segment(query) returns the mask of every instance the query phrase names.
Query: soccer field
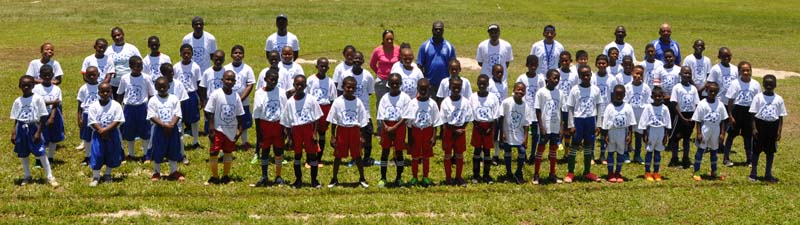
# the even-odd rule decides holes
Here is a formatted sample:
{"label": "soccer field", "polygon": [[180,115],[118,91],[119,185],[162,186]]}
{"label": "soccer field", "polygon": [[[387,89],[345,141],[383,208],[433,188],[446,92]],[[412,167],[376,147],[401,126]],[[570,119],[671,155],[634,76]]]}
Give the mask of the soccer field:
{"label": "soccer field", "polygon": [[[7,149],[0,158],[0,217],[4,223],[179,223],[354,224],[678,224],[792,224],[800,222],[798,169],[800,149],[798,122],[792,118],[799,110],[800,78],[779,79],[776,92],[784,97],[789,112],[773,171],[781,181],[775,184],[749,181],[741,138],[735,139],[733,161],[740,163],[733,167],[719,166],[727,180],[694,182],[691,170],[661,167],[665,180],[657,183],[644,181],[642,165],[626,164],[622,172],[629,180],[622,184],[578,182],[570,184],[471,184],[466,187],[442,186],[377,189],[379,166],[366,167],[368,190],[350,185],[333,189],[292,189],[285,187],[251,188],[260,176],[260,166],[250,163],[253,152],[236,151],[233,169],[234,185],[203,186],[208,177],[208,139],[201,136],[202,149],[186,151],[192,164],[180,168],[188,180],[181,182],[167,181],[151,182],[152,164],[128,163],[114,170],[115,182],[90,188],[91,169],[78,165],[84,153],[73,149],[79,142],[75,114],[82,59],[93,53],[92,44],[100,37],[110,40],[110,28],[117,26],[124,28],[127,42],[136,45],[143,55],[149,53],[145,39],[153,34],[161,38],[161,51],[177,62],[180,39],[191,31],[191,17],[198,15],[205,18],[205,30],[215,35],[219,48],[229,54],[233,45],[240,44],[246,48],[245,62],[257,72],[269,65],[264,57],[264,39],[275,31],[275,15],[287,13],[290,31],[299,37],[301,47],[299,59],[312,60],[322,56],[341,61],[341,49],[350,43],[365,54],[366,61],[380,41],[383,29],[393,29],[396,43],[409,42],[414,50],[431,36],[431,23],[437,19],[445,22],[444,38],[454,44],[458,57],[474,58],[478,43],[488,38],[486,27],[493,22],[501,25],[503,39],[512,44],[515,55],[508,74],[512,80],[525,71],[524,62],[532,44],[542,39],[542,28],[549,23],[557,27],[557,39],[571,52],[582,49],[590,52],[590,66],[605,45],[614,40],[613,31],[618,24],[627,27],[627,42],[631,43],[641,61],[645,44],[657,38],[659,25],[665,22],[672,24],[672,38],[680,43],[683,57],[692,53],[691,43],[700,37],[706,44],[706,55],[717,63],[717,48],[724,46],[731,48],[734,63],[750,61],[755,68],[800,72],[800,16],[797,1],[762,1],[740,2],[716,1],[671,2],[639,1],[496,1],[268,1],[118,1],[2,1],[0,47],[0,115],[9,115],[12,103],[20,93],[17,82],[31,60],[40,58],[39,45],[51,41],[64,72],[63,97],[67,140],[59,144],[53,170],[61,186],[54,189],[39,179],[35,185],[18,186],[23,172],[9,140],[0,143],[0,149]],[[441,141],[435,144],[430,176],[437,183],[443,180]],[[332,178],[332,149],[327,145],[319,179],[324,185]],[[358,181],[356,167],[343,167],[338,178],[345,183]],[[9,138],[14,121],[3,118],[0,128]],[[289,182],[294,181],[291,165],[285,165],[282,176]],[[478,71],[466,69],[461,73],[475,84]],[[471,176],[471,154],[466,155],[465,177]],[[606,165],[594,165],[592,172],[605,176]],[[502,166],[492,167],[493,178],[504,174]],[[379,157],[378,139],[373,139],[373,157]],[[566,164],[558,164],[558,177],[566,175]],[[526,166],[525,179],[533,176],[533,166]],[[308,75],[316,71],[312,65],[302,65]],[[43,177],[42,169],[33,169],[33,177]],[[670,153],[664,152],[662,164],[666,165]],[[759,176],[763,176],[764,156],[759,167]],[[410,180],[411,172],[407,167],[403,179]],[[708,157],[704,158],[703,171],[708,171]],[[389,168],[388,178],[394,179],[394,167]],[[576,171],[583,171],[580,154]],[[270,164],[270,178],[274,178],[274,164]],[[304,169],[304,178],[308,184],[308,169]],[[249,139],[255,140],[253,129]]]}

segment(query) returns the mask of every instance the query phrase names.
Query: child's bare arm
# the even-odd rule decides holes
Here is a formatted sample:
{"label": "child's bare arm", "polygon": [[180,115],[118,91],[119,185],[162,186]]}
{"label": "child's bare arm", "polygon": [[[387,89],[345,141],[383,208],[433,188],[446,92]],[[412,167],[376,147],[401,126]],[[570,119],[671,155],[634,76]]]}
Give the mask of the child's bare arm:
{"label": "child's bare arm", "polygon": [[10,140],[12,144],[16,145],[15,138],[16,140],[16,123],[17,123],[15,120],[15,125],[13,130],[12,128],[11,136]]}

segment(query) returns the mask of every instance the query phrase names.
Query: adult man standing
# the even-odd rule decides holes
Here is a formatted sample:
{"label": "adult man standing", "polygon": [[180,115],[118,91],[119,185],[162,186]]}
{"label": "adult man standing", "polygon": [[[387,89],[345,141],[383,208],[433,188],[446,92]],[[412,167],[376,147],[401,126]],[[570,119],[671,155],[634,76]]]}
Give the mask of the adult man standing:
{"label": "adult man standing", "polygon": [[651,44],[653,44],[656,51],[655,58],[663,62],[664,58],[664,54],[663,53],[665,49],[672,49],[675,54],[675,65],[681,65],[681,59],[682,59],[680,51],[680,47],[677,41],[674,41],[671,37],[672,30],[670,25],[666,23],[661,25],[659,30],[660,38],[652,41]]}
{"label": "adult man standing", "polygon": [[610,55],[608,51],[610,48],[615,47],[618,49],[619,55],[617,59],[616,65],[621,65],[622,61],[625,56],[631,56],[633,62],[638,62],[636,61],[635,52],[633,46],[625,42],[624,40],[626,36],[626,29],[622,25],[617,26],[614,32],[615,37],[615,41],[608,44],[604,47],[603,54]]}
{"label": "adult man standing", "polygon": [[277,16],[276,21],[277,32],[273,33],[266,39],[265,48],[265,54],[266,58],[269,58],[269,52],[273,50],[280,52],[284,46],[289,46],[292,48],[294,55],[294,60],[298,59],[300,48],[298,38],[292,33],[287,31],[288,22],[288,18],[285,14],[281,14]]}
{"label": "adult man standing", "polygon": [[192,19],[192,26],[194,31],[184,36],[182,40],[182,44],[188,44],[192,46],[193,54],[192,61],[196,63],[201,67],[201,71],[204,71],[210,67],[211,67],[210,57],[217,49],[217,45],[215,37],[210,33],[204,31],[204,21],[202,17],[196,16]]}
{"label": "adult man standing", "polygon": [[554,39],[556,35],[556,28],[552,25],[546,25],[543,32],[544,39],[533,44],[531,50],[530,55],[535,55],[539,58],[540,65],[537,69],[536,74],[545,74],[550,69],[557,69],[559,62],[559,56],[564,49],[563,45]]}
{"label": "adult man standing", "polygon": [[[430,80],[431,93],[437,93],[441,80],[449,76],[448,67],[449,60],[456,58],[456,52],[452,44],[443,38],[444,29],[444,25],[442,21],[435,21],[432,26],[432,37],[428,40],[422,43],[420,47],[417,59],[417,64],[420,70],[422,70],[424,77]],[[437,103],[442,100],[437,99]]]}
{"label": "adult man standing", "polygon": [[513,54],[511,45],[507,41],[500,39],[500,29],[498,24],[491,24],[488,28],[489,39],[482,41],[479,45],[477,49],[476,59],[481,68],[480,74],[486,74],[491,76],[492,68],[493,65],[498,64],[502,65],[504,70],[503,79],[503,83],[506,83],[508,78],[507,69],[511,61],[513,61]]}

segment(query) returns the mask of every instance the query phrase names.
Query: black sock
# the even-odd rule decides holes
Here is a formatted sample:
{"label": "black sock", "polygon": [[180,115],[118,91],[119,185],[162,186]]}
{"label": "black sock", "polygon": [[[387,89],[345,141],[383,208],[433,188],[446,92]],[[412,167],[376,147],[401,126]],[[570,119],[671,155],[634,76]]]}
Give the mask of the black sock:
{"label": "black sock", "polygon": [[490,151],[489,149],[484,149],[483,152],[483,163],[484,161],[483,175],[484,177],[488,177],[490,173],[490,170],[492,163]]}
{"label": "black sock", "polygon": [[301,169],[302,167],[300,159],[302,157],[295,155],[294,164],[293,166],[294,170],[295,177],[297,181],[295,182],[301,182],[302,178],[302,173]]}
{"label": "black sock", "polygon": [[405,165],[403,154],[402,156],[402,151],[396,151],[396,160],[395,158],[397,177],[396,175],[396,180],[398,180],[402,179],[402,174],[404,170],[404,163]]}
{"label": "black sock", "polygon": [[381,180],[386,180],[386,176],[388,163],[389,149],[382,149],[380,159],[380,166]]}
{"label": "black sock", "polygon": [[480,148],[475,148],[473,154],[472,161],[473,169],[473,176],[475,177],[479,177],[480,175],[480,169],[481,155],[482,149]]}

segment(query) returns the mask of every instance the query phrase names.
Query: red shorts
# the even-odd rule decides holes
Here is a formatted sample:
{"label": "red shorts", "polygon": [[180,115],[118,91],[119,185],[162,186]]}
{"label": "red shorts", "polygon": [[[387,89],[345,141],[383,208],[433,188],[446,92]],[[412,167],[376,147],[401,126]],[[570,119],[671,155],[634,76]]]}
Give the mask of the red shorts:
{"label": "red shorts", "polygon": [[278,148],[284,148],[285,142],[285,137],[283,133],[284,128],[279,121],[268,121],[257,119],[257,122],[259,126],[259,130],[256,132],[259,132],[261,137],[259,141],[259,145],[261,149]]}
{"label": "red shorts", "polygon": [[[319,133],[323,133],[327,131],[329,126],[329,124],[326,119],[331,108],[331,107],[330,103],[329,105],[320,105],[320,109],[321,108],[323,113],[322,117],[318,120],[317,121],[317,132]],[[323,138],[325,137],[321,137],[319,138]]]}
{"label": "red shorts", "polygon": [[466,141],[465,134],[460,135],[459,137],[455,137],[455,131],[454,133],[455,128],[445,124],[444,128],[442,140],[442,147],[446,155],[451,155],[454,150],[456,154],[463,154],[466,149]]}
{"label": "red shorts", "polygon": [[[476,148],[481,148],[490,149],[494,147],[494,127],[493,123],[489,122],[478,122],[473,128],[471,139],[471,145]],[[491,129],[490,134],[486,135],[478,131],[477,127],[484,129]]]}
{"label": "red shorts", "polygon": [[225,134],[219,131],[215,130],[214,131],[214,141],[213,146],[209,149],[210,153],[215,154],[213,153],[218,153],[221,151],[225,153],[232,153],[236,148],[235,142],[230,140]]}
{"label": "red shorts", "polygon": [[362,145],[360,140],[361,138],[360,127],[356,126],[352,127],[343,127],[339,126],[336,130],[336,144],[334,156],[338,158],[345,158],[349,156],[355,158],[361,157],[361,149]]}
{"label": "red shorts", "polygon": [[[407,133],[405,122],[404,122],[398,126],[396,130],[392,140],[388,132],[387,133],[384,126],[384,130],[381,130],[381,138],[380,142],[382,149],[388,149],[394,147],[396,151],[400,151],[406,149],[406,141],[405,143],[406,135],[406,131]],[[394,126],[398,121],[386,121],[386,125],[390,126]]]}
{"label": "red shorts", "polygon": [[428,158],[433,157],[432,145],[430,140],[433,137],[434,129],[432,126],[427,128],[411,128],[410,132],[413,140],[414,140],[409,153],[414,158]]}
{"label": "red shorts", "polygon": [[314,123],[309,123],[304,125],[294,126],[291,129],[291,135],[293,143],[293,149],[295,154],[301,154],[301,150],[305,150],[306,153],[319,153],[319,146],[313,141],[314,135]]}

